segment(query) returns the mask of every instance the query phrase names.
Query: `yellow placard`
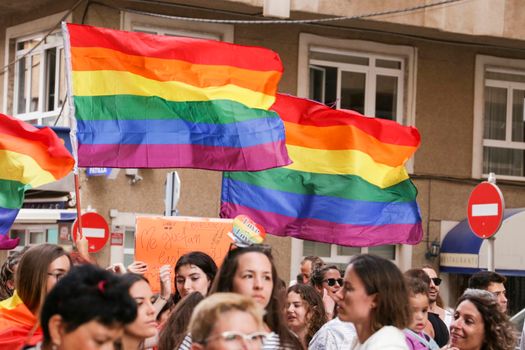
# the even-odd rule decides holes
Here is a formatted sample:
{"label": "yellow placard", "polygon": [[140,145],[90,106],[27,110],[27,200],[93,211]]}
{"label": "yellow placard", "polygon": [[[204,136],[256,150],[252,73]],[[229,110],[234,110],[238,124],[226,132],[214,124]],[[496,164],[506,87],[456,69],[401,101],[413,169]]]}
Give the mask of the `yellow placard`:
{"label": "yellow placard", "polygon": [[[232,230],[232,219],[203,218],[193,217],[137,217],[136,222],[135,260],[144,262],[148,264],[148,270],[145,276],[149,281],[154,292],[160,292],[159,269],[162,265],[169,264],[174,267],[180,256],[193,251],[200,251],[209,255],[219,266],[227,252],[232,241],[226,234]],[[172,284],[174,277],[174,273],[172,269]],[[175,292],[173,284],[171,291]]]}

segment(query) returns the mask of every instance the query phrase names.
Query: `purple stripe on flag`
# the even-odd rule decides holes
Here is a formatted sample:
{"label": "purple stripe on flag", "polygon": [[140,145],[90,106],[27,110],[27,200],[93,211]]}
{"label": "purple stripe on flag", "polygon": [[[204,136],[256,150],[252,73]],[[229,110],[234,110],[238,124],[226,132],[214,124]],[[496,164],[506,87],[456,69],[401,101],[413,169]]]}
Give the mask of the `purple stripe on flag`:
{"label": "purple stripe on flag", "polygon": [[14,248],[18,245],[20,238],[10,239],[8,234],[11,227],[14,222],[19,211],[18,207],[14,209],[0,207],[0,250],[9,250]]}
{"label": "purple stripe on flag", "polygon": [[[285,140],[241,148],[231,147],[222,147],[186,144],[168,145],[143,145],[105,144],[97,145],[81,144],[78,149],[79,167],[143,168],[198,168],[214,170],[241,171],[248,169],[261,170],[287,165],[292,162],[286,155]],[[224,164],[226,158],[230,161]]]}
{"label": "purple stripe on flag", "polygon": [[[267,232],[280,236],[289,236],[306,240],[330,243],[344,245],[360,246],[360,247],[381,245],[388,244],[417,244],[422,238],[422,228],[421,223],[413,224],[393,224],[373,226],[369,226],[341,224],[315,219],[303,219],[291,217],[225,202],[221,203],[221,217],[227,217],[232,218],[238,215],[243,214],[248,216],[256,222],[260,223],[264,222]],[[285,228],[280,231],[279,228]]]}

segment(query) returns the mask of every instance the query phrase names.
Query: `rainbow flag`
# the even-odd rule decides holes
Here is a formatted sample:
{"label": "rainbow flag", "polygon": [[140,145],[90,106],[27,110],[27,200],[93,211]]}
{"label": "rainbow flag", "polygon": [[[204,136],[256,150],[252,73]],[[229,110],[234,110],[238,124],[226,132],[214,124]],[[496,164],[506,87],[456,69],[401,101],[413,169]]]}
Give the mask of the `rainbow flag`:
{"label": "rainbow flag", "polygon": [[0,350],[8,350],[21,349],[23,345],[33,345],[42,340],[43,334],[41,328],[37,326],[38,320],[26,306],[15,291],[12,297],[0,302]]}
{"label": "rainbow flag", "polygon": [[78,165],[84,167],[150,168],[190,167],[214,170],[245,171],[262,170],[286,165],[291,162],[286,152],[284,126],[278,115],[269,109],[273,103],[283,69],[279,56],[266,48],[241,46],[217,41],[129,32],[72,24],[63,25],[66,48],[69,54],[73,101],[77,128],[78,150]]}
{"label": "rainbow flag", "polygon": [[25,191],[60,179],[68,174],[74,166],[74,159],[64,145],[62,140],[49,128],[39,129],[29,124],[6,115],[0,114],[0,249],[13,249],[18,243],[18,239],[9,239],[8,233],[23,203]]}
{"label": "rainbow flag", "polygon": [[222,190],[221,217],[232,218],[244,213],[263,226],[269,233],[315,241],[351,246],[370,246],[401,243],[416,244],[422,239],[421,217],[416,200],[417,191],[410,179],[404,165],[420,145],[420,136],[416,128],[402,126],[395,122],[363,116],[353,111],[335,110],[317,102],[285,95],[279,95],[272,109],[280,115],[285,124],[287,149],[294,164],[285,167],[257,172],[224,172]]}

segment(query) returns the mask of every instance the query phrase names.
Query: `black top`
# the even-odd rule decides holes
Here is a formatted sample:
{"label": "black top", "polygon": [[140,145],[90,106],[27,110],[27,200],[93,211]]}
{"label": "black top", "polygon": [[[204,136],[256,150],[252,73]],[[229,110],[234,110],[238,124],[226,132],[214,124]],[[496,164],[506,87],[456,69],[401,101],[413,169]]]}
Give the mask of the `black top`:
{"label": "black top", "polygon": [[439,315],[428,311],[428,319],[432,325],[434,332],[434,339],[439,346],[441,347],[445,346],[448,342],[449,338],[449,332],[445,323],[440,319]]}

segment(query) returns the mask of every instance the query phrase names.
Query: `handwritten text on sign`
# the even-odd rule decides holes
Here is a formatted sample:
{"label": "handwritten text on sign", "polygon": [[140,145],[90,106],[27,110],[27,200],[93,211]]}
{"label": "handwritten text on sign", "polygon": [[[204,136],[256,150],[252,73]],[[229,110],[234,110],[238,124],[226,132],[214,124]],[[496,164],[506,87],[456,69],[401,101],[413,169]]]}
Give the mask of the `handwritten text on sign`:
{"label": "handwritten text on sign", "polygon": [[[154,292],[160,291],[159,276],[159,269],[162,265],[169,264],[174,267],[180,256],[192,251],[201,251],[211,256],[219,267],[230,246],[231,240],[226,234],[232,230],[232,219],[226,219],[185,217],[136,217],[135,260],[146,262],[148,266],[148,270],[145,276],[149,280]],[[172,269],[172,283],[174,278],[174,273]],[[172,291],[176,292],[173,284]]]}

